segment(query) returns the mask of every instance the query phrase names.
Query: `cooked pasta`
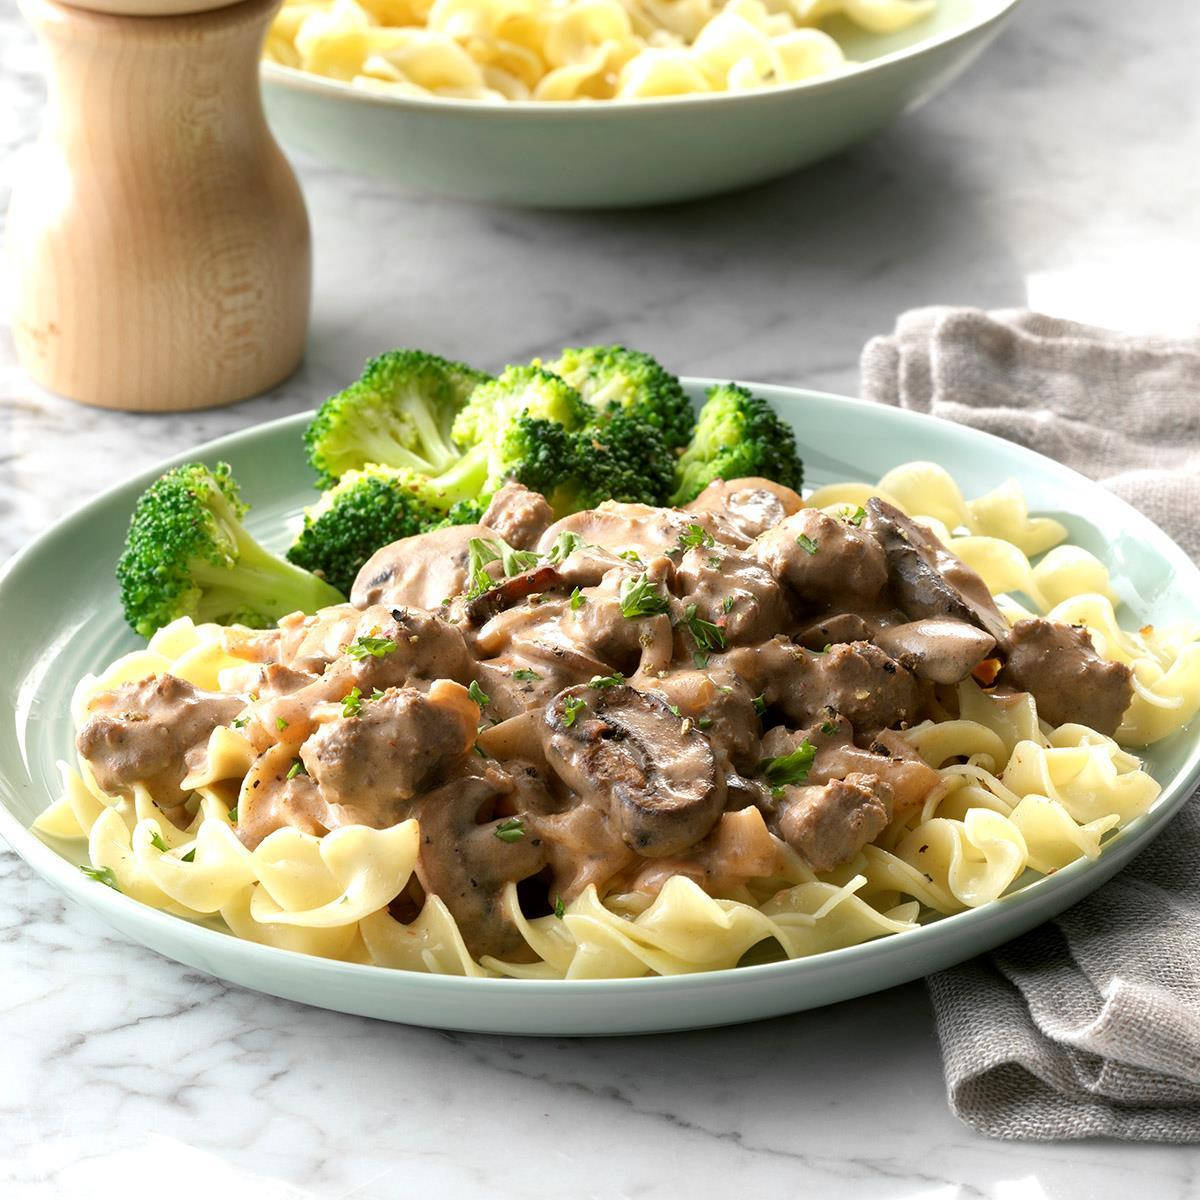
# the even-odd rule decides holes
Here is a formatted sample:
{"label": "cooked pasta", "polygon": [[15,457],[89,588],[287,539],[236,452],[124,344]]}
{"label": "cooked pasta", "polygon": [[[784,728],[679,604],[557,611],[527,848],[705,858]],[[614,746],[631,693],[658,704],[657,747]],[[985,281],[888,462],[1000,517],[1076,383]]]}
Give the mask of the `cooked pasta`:
{"label": "cooked pasta", "polygon": [[[849,529],[879,497],[914,519],[983,579],[1008,623],[1036,618],[1085,627],[1102,659],[1128,669],[1132,696],[1112,737],[1072,720],[1049,722],[1031,693],[969,675],[939,690],[933,717],[876,736],[902,739],[870,750],[902,770],[893,780],[899,798],[905,770],[927,774],[913,804],[896,803],[886,827],[834,865],[813,864],[765,823],[761,806],[727,807],[694,855],[639,860],[639,866],[588,879],[552,912],[527,916],[516,881],[499,884],[502,910],[518,934],[519,954],[471,951],[473,933],[454,918],[454,897],[411,885],[420,869],[422,822],[412,817],[381,828],[346,818],[328,833],[307,831],[298,809],[257,839],[245,837],[248,813],[262,811],[258,785],[305,769],[290,734],[265,739],[244,716],[264,704],[282,732],[300,710],[254,692],[273,634],[178,620],[77,688],[71,714],[81,728],[104,700],[139,681],[168,679],[231,698],[230,713],[189,757],[178,804],[167,803],[150,783],[137,782],[123,794],[103,788],[87,755],[63,769],[63,793],[34,826],[50,839],[86,839],[92,874],[142,903],[194,920],[217,920],[240,938],[330,958],[422,972],[549,979],[675,974],[734,967],[748,957],[805,956],[911,930],[926,920],[986,905],[1034,878],[1101,854],[1105,837],[1151,808],[1160,789],[1125,746],[1143,746],[1179,731],[1200,709],[1200,627],[1121,629],[1115,614],[1121,603],[1102,561],[1065,540],[1063,525],[1029,513],[1014,483],[967,501],[944,469],[914,462],[887,473],[877,484],[843,483],[818,488],[806,502]],[[518,717],[479,734],[479,743],[503,758],[534,759],[529,725]],[[333,729],[352,694],[314,707],[311,729]],[[429,692],[462,708],[466,689],[442,679]],[[336,611],[335,643],[351,638],[355,613]],[[281,625],[310,634],[315,626],[288,617]],[[401,912],[396,897],[416,894],[422,902]]]}
{"label": "cooked pasta", "polygon": [[815,25],[836,13],[874,33],[893,33],[929,16],[934,0],[664,0],[286,0],[267,37],[266,59],[376,92],[500,102],[517,100],[566,101],[646,98],[754,89],[840,73],[853,68],[835,39]]}

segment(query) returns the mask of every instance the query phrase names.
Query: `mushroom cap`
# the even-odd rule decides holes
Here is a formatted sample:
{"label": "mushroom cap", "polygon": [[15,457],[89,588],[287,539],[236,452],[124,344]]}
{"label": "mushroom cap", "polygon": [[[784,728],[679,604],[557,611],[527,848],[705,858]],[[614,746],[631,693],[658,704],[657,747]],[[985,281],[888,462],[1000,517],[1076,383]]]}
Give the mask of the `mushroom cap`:
{"label": "mushroom cap", "polygon": [[907,615],[914,619],[930,617],[952,617],[982,629],[1001,642],[1008,632],[1008,623],[998,609],[982,578],[941,544],[931,533],[903,514],[900,510],[876,496],[867,501],[863,529],[879,541],[885,551],[889,584],[895,600]]}
{"label": "mushroom cap", "polygon": [[689,721],[673,714],[665,700],[628,686],[597,688],[584,685],[565,689],[547,706],[542,733],[546,758],[553,770],[580,797],[606,811],[628,846],[643,857],[658,857],[680,853],[707,835],[724,809],[726,796],[723,775],[719,774],[710,741]]}

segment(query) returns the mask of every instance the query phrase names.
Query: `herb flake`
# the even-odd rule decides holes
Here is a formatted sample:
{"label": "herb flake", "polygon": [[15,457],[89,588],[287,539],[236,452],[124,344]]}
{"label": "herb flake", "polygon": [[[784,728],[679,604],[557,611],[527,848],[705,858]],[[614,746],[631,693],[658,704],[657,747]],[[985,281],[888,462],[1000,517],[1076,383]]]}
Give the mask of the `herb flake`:
{"label": "herb flake", "polygon": [[110,867],[79,866],[80,871],[90,879],[103,884],[119,892],[121,891],[114,872]]}
{"label": "herb flake", "polygon": [[510,844],[520,840],[526,835],[521,817],[514,817],[503,821],[495,827],[494,834],[497,839]]}
{"label": "herb flake", "polygon": [[353,643],[347,647],[346,653],[357,661],[361,661],[369,657],[381,658],[395,651],[397,647],[394,641],[386,637],[370,636],[361,636]]}
{"label": "herb flake", "polygon": [[619,602],[622,615],[629,619],[639,619],[667,613],[669,606],[667,600],[645,573],[625,578],[619,589]]}

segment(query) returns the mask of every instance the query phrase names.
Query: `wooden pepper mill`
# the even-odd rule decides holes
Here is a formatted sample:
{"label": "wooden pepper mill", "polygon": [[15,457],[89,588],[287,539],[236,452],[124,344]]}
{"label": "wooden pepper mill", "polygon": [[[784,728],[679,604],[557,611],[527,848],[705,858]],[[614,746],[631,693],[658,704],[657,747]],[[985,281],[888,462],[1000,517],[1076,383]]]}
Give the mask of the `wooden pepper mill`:
{"label": "wooden pepper mill", "polygon": [[142,411],[190,409],[228,403],[262,391],[290,374],[302,355],[310,306],[311,252],[308,219],[298,182],[264,122],[257,67],[265,30],[281,0],[83,0],[86,8],[43,0],[21,0],[23,10],[50,52],[50,98],[44,131],[18,178],[8,214],[8,248],[15,288],[13,326],[18,355],[33,378],[47,389],[91,405]]}

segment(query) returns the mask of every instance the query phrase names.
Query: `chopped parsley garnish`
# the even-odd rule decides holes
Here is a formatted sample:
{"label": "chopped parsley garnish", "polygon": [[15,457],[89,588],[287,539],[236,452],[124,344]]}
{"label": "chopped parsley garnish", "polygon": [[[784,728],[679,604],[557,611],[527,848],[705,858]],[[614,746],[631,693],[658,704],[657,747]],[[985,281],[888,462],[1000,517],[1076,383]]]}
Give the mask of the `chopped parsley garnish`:
{"label": "chopped parsley garnish", "polygon": [[512,679],[519,681],[539,681],[544,677],[534,670],[526,668],[520,668],[512,672]]}
{"label": "chopped parsley garnish", "polygon": [[572,611],[578,611],[586,602],[587,598],[582,595],[580,588],[576,585],[573,589],[569,598],[569,606]]}
{"label": "chopped parsley garnish", "polygon": [[719,555],[712,555],[706,559],[708,567],[715,570],[720,568],[723,563],[723,558]]}
{"label": "chopped parsley garnish", "polygon": [[723,612],[728,613],[731,611],[734,604],[734,598],[731,596],[726,596],[722,603]]}
{"label": "chopped parsley garnish", "polygon": [[286,775],[286,780],[291,780],[302,774],[307,775],[308,773],[301,759],[296,757],[293,762]]}
{"label": "chopped parsley garnish", "polygon": [[195,847],[180,857],[182,862],[190,863],[194,861],[195,857]]}
{"label": "chopped parsley garnish", "polygon": [[245,716],[235,718],[231,723],[232,728],[239,729],[243,728],[248,724],[249,718]]}
{"label": "chopped parsley garnish", "polygon": [[468,696],[481,708],[486,707],[490,702],[490,696],[482,690],[477,681],[472,681],[468,689]]}
{"label": "chopped parsley garnish", "polygon": [[288,727],[288,722],[281,716],[277,716],[275,723],[277,730],[282,732],[284,730]]}
{"label": "chopped parsley garnish", "polygon": [[552,565],[560,563],[583,544],[583,540],[578,534],[568,531],[563,531],[557,538],[555,542],[545,556],[547,562]]}
{"label": "chopped parsley garnish", "polygon": [[825,720],[820,727],[820,731],[825,734],[830,734],[834,732],[837,727],[835,722],[831,720]]}
{"label": "chopped parsley garnish", "polygon": [[157,849],[163,852],[170,850],[168,845],[158,832],[156,832],[151,835],[150,843]]}
{"label": "chopped parsley garnish", "polygon": [[636,565],[642,565],[642,561],[637,551],[633,549],[628,549],[619,553],[617,556]]}
{"label": "chopped parsley garnish", "polygon": [[376,687],[369,698],[372,701],[376,701],[384,697],[385,692]]}
{"label": "chopped parsley garnish", "polygon": [[232,824],[236,824],[238,820],[238,808],[236,804],[229,810],[228,819]]}
{"label": "chopped parsley garnish", "polygon": [[704,716],[699,718],[696,723],[699,729],[704,730],[711,728],[714,719],[709,716]]}
{"label": "chopped parsley garnish", "polygon": [[724,648],[726,644],[725,634],[718,625],[699,616],[696,604],[688,604],[684,611],[684,620],[698,649],[710,651]]}
{"label": "chopped parsley garnish", "polygon": [[624,579],[619,590],[619,601],[622,614],[629,619],[636,619],[663,614],[668,611],[668,601],[649,579],[645,573]]}
{"label": "chopped parsley garnish", "polygon": [[817,542],[805,534],[800,534],[795,540],[797,545],[808,555],[813,556],[817,554],[819,547]]}
{"label": "chopped parsley garnish", "polygon": [[553,911],[554,915],[557,919],[562,920],[565,913],[565,906],[561,895],[557,895],[555,901]]}
{"label": "chopped parsley garnish", "polygon": [[564,707],[563,724],[567,727],[573,726],[579,713],[587,706],[587,701],[580,697],[568,696],[564,700]]}
{"label": "chopped parsley garnish", "polygon": [[356,660],[361,661],[369,656],[378,658],[383,657],[395,651],[397,647],[395,642],[389,638],[374,636],[362,636],[346,648],[346,653]]}
{"label": "chopped parsley garnish", "polygon": [[114,873],[110,867],[80,866],[81,872],[90,879],[101,883],[119,892],[121,891]]}
{"label": "chopped parsley garnish", "polygon": [[360,714],[362,706],[362,696],[361,691],[356,685],[342,700],[342,715],[347,718],[356,717]]}
{"label": "chopped parsley garnish", "polygon": [[606,676],[593,676],[589,681],[588,686],[592,688],[607,688],[620,686],[625,683],[625,676],[620,672],[615,672]]}
{"label": "chopped parsley garnish", "polygon": [[506,820],[497,825],[494,831],[495,836],[500,840],[507,843],[513,843],[522,839],[525,834],[522,818],[515,817]]}
{"label": "chopped parsley garnish", "polygon": [[698,650],[693,652],[692,658],[695,668],[702,670],[708,666],[710,656],[707,651]]}
{"label": "chopped parsley garnish", "polygon": [[866,509],[860,504],[853,513],[847,514],[845,518],[849,524],[857,527],[861,525],[866,515]]}
{"label": "chopped parsley garnish", "polygon": [[684,550],[703,547],[707,548],[715,545],[715,539],[712,534],[701,526],[693,523],[689,525],[684,533],[680,534],[677,545],[679,549]]}
{"label": "chopped parsley garnish", "polygon": [[804,782],[812,766],[815,754],[815,747],[805,739],[795,749],[784,755],[763,759],[759,765],[760,772],[775,792],[789,785],[796,785]]}
{"label": "chopped parsley garnish", "polygon": [[765,694],[761,694],[752,698],[752,703],[755,711],[760,717],[766,714],[767,704],[765,700]]}
{"label": "chopped parsley garnish", "polygon": [[675,704],[668,704],[667,707],[672,714],[674,716],[678,718],[682,716],[681,710],[679,706]]}
{"label": "chopped parsley garnish", "polygon": [[468,542],[468,584],[466,599],[474,599],[496,586],[496,582],[485,568],[492,562],[500,561],[503,575],[509,578],[535,566],[540,558],[535,552],[515,549],[499,538],[493,539],[471,538]]}

